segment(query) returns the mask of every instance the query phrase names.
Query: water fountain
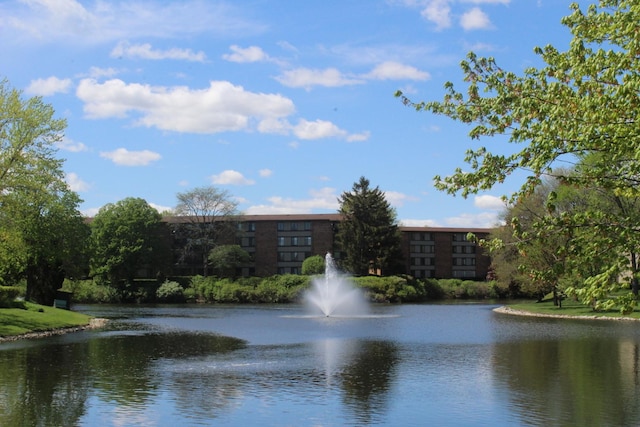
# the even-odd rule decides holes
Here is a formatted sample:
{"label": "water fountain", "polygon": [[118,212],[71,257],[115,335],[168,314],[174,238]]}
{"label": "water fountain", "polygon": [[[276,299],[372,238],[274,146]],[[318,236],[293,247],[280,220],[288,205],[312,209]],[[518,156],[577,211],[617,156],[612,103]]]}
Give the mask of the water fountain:
{"label": "water fountain", "polygon": [[368,310],[368,305],[361,290],[355,287],[348,278],[340,274],[331,253],[327,253],[325,257],[325,271],[324,276],[313,279],[311,289],[306,293],[305,300],[311,311],[319,312],[326,317],[339,317],[361,316],[367,314]]}

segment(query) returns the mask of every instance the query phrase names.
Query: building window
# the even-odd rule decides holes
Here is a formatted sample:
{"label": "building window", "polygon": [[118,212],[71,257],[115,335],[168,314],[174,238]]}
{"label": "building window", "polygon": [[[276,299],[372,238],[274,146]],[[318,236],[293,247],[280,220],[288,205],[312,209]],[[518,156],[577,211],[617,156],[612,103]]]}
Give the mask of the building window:
{"label": "building window", "polygon": [[255,222],[239,222],[237,225],[238,230],[242,231],[253,232],[255,231]]}
{"label": "building window", "polygon": [[304,237],[304,245],[307,246],[311,246],[312,242],[312,238],[311,236],[308,236]]}
{"label": "building window", "polygon": [[242,238],[241,239],[241,246],[244,247],[255,247],[255,238],[253,237],[244,237]]}
{"label": "building window", "polygon": [[299,261],[300,259],[300,253],[298,252],[292,252],[291,255],[291,260],[294,261]]}
{"label": "building window", "polygon": [[291,238],[291,246],[298,246],[299,242],[298,244],[298,237],[294,237],[296,236],[292,237]]}
{"label": "building window", "polygon": [[285,243],[285,238],[283,237],[278,237],[278,246],[285,246],[286,242]]}
{"label": "building window", "polygon": [[467,233],[454,233],[453,236],[453,241],[463,242],[467,242]]}
{"label": "building window", "polygon": [[277,230],[279,231],[283,231],[285,230],[285,226],[283,222],[278,222],[277,225]]}
{"label": "building window", "polygon": [[310,231],[311,229],[311,222],[309,221],[305,221],[304,224],[304,230],[306,231]]}
{"label": "building window", "polygon": [[298,223],[294,222],[291,222],[290,225],[290,230],[295,231],[299,230],[298,229]]}
{"label": "building window", "polygon": [[462,257],[458,258],[454,258],[453,261],[453,265],[458,266],[475,266],[475,258],[471,258],[467,257],[463,258]]}

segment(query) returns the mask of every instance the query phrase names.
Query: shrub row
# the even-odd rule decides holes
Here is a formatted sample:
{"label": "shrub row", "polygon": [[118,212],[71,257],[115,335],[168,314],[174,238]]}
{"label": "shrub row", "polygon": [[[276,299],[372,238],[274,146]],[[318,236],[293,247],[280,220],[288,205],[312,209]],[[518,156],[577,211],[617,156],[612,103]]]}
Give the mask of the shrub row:
{"label": "shrub row", "polygon": [[[137,281],[121,289],[117,289],[104,285],[99,285],[90,280],[76,281],[66,281],[63,289],[73,292],[73,301],[81,303],[156,302],[170,303],[189,302],[216,303],[282,303],[299,302],[314,276],[286,274],[262,278],[256,277],[232,279],[212,277],[195,276],[188,279],[183,277],[166,279],[161,283],[157,281]],[[384,277],[368,276],[352,278],[355,286],[363,288],[369,300],[376,302],[423,302],[444,299],[495,299],[508,297],[508,293],[498,287],[497,282],[484,282],[455,279],[431,279],[421,280],[405,275]]]}

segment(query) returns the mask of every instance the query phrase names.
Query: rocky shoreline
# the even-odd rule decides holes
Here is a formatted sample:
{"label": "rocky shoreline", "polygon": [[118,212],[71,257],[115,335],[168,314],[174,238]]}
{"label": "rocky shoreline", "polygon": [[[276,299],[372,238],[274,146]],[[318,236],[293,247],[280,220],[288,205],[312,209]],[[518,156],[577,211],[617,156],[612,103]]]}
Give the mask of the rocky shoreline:
{"label": "rocky shoreline", "polygon": [[600,320],[617,321],[640,321],[638,318],[622,317],[612,317],[597,315],[582,315],[578,316],[574,315],[552,314],[540,313],[535,313],[522,310],[518,310],[507,306],[503,306],[494,309],[493,311],[497,313],[513,315],[533,317],[555,318],[572,319]]}
{"label": "rocky shoreline", "polygon": [[0,336],[0,343],[10,341],[14,341],[24,339],[30,339],[41,338],[65,334],[67,333],[76,332],[104,327],[107,323],[109,319],[99,318],[91,318],[89,324],[86,325],[42,331],[36,331],[18,335],[8,336]]}

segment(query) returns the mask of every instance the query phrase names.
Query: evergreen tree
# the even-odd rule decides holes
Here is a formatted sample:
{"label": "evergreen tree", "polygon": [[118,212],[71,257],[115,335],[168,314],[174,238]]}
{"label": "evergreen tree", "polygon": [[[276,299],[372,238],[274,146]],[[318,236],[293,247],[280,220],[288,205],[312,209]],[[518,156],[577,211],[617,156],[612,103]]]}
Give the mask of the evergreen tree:
{"label": "evergreen tree", "polygon": [[338,229],[337,237],[343,253],[342,261],[343,267],[357,275],[365,275],[370,273],[381,274],[387,273],[390,267],[395,265],[400,252],[400,236],[395,212],[386,200],[383,192],[377,187],[373,189],[369,188],[370,183],[365,177],[361,177],[359,181],[353,185],[351,192],[345,192],[339,197],[340,207],[339,212],[343,217]]}

